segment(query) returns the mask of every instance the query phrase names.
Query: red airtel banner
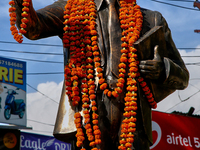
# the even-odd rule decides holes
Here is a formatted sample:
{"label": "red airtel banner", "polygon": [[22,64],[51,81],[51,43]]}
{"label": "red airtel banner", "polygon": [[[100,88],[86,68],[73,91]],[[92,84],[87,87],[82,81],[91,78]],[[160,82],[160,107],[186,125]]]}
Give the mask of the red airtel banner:
{"label": "red airtel banner", "polygon": [[173,114],[164,113],[156,111],[152,111],[152,127],[153,139],[154,143],[153,144],[150,148],[152,150],[200,150],[200,119],[198,118],[184,116]]}

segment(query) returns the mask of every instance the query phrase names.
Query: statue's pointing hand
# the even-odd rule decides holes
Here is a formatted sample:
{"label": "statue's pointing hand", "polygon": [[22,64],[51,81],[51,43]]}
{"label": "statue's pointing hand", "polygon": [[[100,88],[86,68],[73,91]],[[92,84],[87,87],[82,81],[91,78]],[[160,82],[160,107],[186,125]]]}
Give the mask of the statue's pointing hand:
{"label": "statue's pointing hand", "polygon": [[157,44],[154,48],[154,56],[153,60],[144,60],[140,61],[139,68],[140,71],[143,77],[151,79],[159,79],[164,72],[164,64],[163,60],[160,56],[158,52],[159,51],[159,47]]}

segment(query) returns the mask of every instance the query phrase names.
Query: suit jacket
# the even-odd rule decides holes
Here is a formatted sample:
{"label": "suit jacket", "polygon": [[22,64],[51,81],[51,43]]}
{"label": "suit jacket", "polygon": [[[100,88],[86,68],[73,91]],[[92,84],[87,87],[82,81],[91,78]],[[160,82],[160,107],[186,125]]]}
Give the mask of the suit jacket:
{"label": "suit jacket", "polygon": [[[144,18],[142,31],[140,37],[141,37],[152,28],[156,26],[162,26],[164,35],[165,47],[162,51],[162,56],[165,66],[165,76],[157,80],[146,80],[152,91],[156,102],[159,102],[177,89],[182,89],[186,88],[188,84],[189,74],[181,57],[172,39],[170,30],[163,16],[158,12],[145,9],[141,9]],[[30,23],[27,28],[28,32],[25,37],[33,40],[47,37],[57,35],[62,39],[63,29],[63,18],[64,6],[66,5],[66,1],[58,0],[51,5],[39,10],[30,9],[31,17],[29,17]],[[107,24],[108,16],[108,10],[104,1],[102,0],[95,0],[98,14],[97,17],[98,44],[101,55],[101,64],[104,69],[105,74],[110,87],[114,89],[118,76],[118,67],[120,55],[120,47],[110,52],[108,36],[109,37]],[[116,100],[106,98],[101,92],[97,91],[97,101],[99,112],[99,119],[102,124],[100,122],[100,129],[106,132],[111,132],[108,134],[102,135],[102,138],[107,139],[109,135],[112,140],[116,140],[122,119],[123,109],[123,94]],[[73,138],[69,135],[73,135],[76,129],[72,120],[73,120],[74,109],[68,101],[67,97],[65,94],[65,88],[64,86],[59,107],[56,123],[54,130],[54,136],[62,140],[69,142]],[[140,87],[138,89],[138,96],[140,108],[140,113],[142,125],[148,140],[152,143],[151,118],[151,109]],[[145,53],[149,53],[148,58],[144,53],[139,56],[140,60],[145,59],[153,59],[153,49],[146,49]],[[68,60],[68,50],[64,49],[65,65]],[[137,52],[142,53],[139,48]],[[120,6],[116,4],[116,9]],[[120,35],[122,31],[118,31]],[[20,13],[18,12],[18,17]]]}

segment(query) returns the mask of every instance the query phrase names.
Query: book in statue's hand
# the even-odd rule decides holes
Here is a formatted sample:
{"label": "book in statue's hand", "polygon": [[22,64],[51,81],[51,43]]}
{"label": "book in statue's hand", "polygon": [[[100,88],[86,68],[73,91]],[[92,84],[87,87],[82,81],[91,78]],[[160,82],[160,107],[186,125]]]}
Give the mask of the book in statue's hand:
{"label": "book in statue's hand", "polygon": [[138,50],[138,56],[139,60],[144,60],[153,59],[154,57],[154,48],[157,44],[159,46],[158,48],[158,52],[161,57],[164,57],[165,55],[164,53],[166,49],[166,44],[164,34],[163,27],[161,26],[156,26],[147,32],[140,38],[134,43],[134,47]]}

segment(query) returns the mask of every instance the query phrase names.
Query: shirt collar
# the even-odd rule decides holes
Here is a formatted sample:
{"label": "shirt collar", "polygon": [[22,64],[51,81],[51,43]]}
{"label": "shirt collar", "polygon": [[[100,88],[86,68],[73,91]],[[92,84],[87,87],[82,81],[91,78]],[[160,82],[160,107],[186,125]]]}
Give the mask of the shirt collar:
{"label": "shirt collar", "polygon": [[96,4],[97,8],[97,10],[98,12],[103,2],[103,0],[94,0]]}
{"label": "shirt collar", "polygon": [[[94,0],[94,2],[95,2],[97,7],[97,11],[99,11],[102,5],[103,1],[104,0]],[[120,8],[119,0],[117,0],[117,2]]]}

